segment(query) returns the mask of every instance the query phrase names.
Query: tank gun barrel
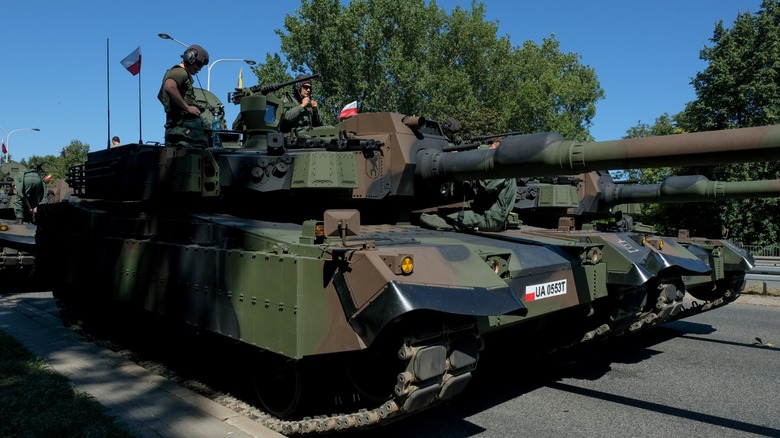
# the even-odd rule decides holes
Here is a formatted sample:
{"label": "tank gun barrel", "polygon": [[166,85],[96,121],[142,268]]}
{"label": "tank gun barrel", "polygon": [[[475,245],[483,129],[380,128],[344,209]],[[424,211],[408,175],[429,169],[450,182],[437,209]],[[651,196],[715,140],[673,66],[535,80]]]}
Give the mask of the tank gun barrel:
{"label": "tank gun barrel", "polygon": [[603,170],[715,164],[760,161],[780,160],[780,125],[767,126],[598,142],[565,141],[558,133],[539,133],[506,137],[496,149],[483,149],[452,153],[428,149],[418,151],[416,172],[424,178],[442,178],[458,180],[468,180],[515,177],[549,176]]}
{"label": "tank gun barrel", "polygon": [[605,202],[609,205],[644,202],[653,203],[712,201],[720,199],[739,199],[761,197],[780,197],[780,180],[765,180],[732,182],[712,181],[701,175],[689,175],[687,176],[672,176],[657,184],[608,184],[603,193]]}

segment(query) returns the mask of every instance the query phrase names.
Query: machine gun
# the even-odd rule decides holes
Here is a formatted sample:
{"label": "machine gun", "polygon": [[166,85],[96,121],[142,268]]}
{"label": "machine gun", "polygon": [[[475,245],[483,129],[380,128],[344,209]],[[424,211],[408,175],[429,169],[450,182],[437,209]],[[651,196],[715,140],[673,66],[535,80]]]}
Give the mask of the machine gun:
{"label": "machine gun", "polygon": [[442,151],[448,152],[459,151],[464,151],[478,149],[482,145],[484,141],[514,135],[520,135],[523,133],[518,131],[519,132],[510,132],[480,136],[466,138],[464,142],[450,145],[442,148]]}
{"label": "machine gun", "polygon": [[321,76],[319,73],[305,76],[285,82],[265,85],[260,84],[247,88],[238,88],[233,92],[228,93],[228,100],[236,104],[240,103],[241,99],[248,96],[256,94],[266,95],[272,93],[290,85],[310,81]]}
{"label": "machine gun", "polygon": [[510,132],[495,134],[479,136],[470,137],[466,139],[466,143],[480,143],[488,140],[515,135],[522,135],[524,132],[517,131],[515,132]]}

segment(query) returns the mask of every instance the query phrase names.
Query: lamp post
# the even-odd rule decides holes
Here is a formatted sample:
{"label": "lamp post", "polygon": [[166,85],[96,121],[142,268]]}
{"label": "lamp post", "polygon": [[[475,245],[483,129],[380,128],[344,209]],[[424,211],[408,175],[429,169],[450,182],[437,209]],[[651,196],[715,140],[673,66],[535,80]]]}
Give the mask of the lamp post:
{"label": "lamp post", "polygon": [[[40,129],[38,128],[22,128],[18,129],[12,130],[6,134],[6,148],[9,152],[10,150],[10,137],[14,132],[21,131],[40,131]],[[6,153],[5,156],[5,161],[7,164],[8,160],[8,155],[10,155]],[[5,130],[2,131],[5,132]]]}
{"label": "lamp post", "polygon": [[211,69],[218,63],[223,61],[228,62],[244,62],[251,66],[256,64],[255,60],[241,59],[219,59],[209,64],[207,74],[207,90],[210,91],[210,83]]}
{"label": "lamp post", "polygon": [[173,41],[185,47],[186,48],[190,47],[189,46],[177,40],[169,35],[164,33],[159,33],[158,36],[163,39],[168,39]]}
{"label": "lamp post", "polygon": [[[219,59],[209,64],[207,71],[207,90],[210,91],[210,82],[211,70],[213,66],[222,61],[229,62],[244,62],[251,66],[256,64],[255,60],[243,59]],[[159,33],[158,36],[163,39],[171,40],[181,45],[186,48],[190,47],[167,34],[163,33]]]}

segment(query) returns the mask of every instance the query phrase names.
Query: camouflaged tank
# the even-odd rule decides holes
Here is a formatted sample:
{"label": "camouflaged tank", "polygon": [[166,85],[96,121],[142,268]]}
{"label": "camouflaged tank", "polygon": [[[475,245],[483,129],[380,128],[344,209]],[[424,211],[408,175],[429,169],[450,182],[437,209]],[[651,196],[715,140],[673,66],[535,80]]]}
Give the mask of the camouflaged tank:
{"label": "camouflaged tank", "polygon": [[[580,199],[587,200],[571,212],[581,217],[604,218],[606,212],[619,217],[618,222],[641,232],[650,240],[659,238],[651,227],[633,223],[630,215],[638,213],[640,203],[713,202],[726,199],[771,198],[780,196],[780,180],[731,181],[712,181],[700,175],[671,176],[657,184],[634,184],[614,183],[608,173],[593,172],[582,176],[584,180],[580,186]],[[724,236],[712,237],[694,237],[686,230],[679,230],[678,235],[672,239],[709,264],[712,270],[711,278],[694,277],[685,279],[686,289],[693,297],[710,302],[721,300],[734,301],[744,287],[745,274],[755,266],[755,260],[746,250],[727,238],[727,229]]]}
{"label": "camouflaged tank", "polygon": [[[633,221],[631,215],[639,212],[639,203],[704,202],[725,199],[738,199],[780,196],[780,180],[768,180],[731,182],[711,181],[700,175],[672,176],[657,184],[616,183],[607,172],[594,171],[577,175],[541,178],[521,178],[514,210],[527,226],[522,227],[530,233],[611,242],[611,249],[604,252],[609,266],[618,267],[618,272],[608,269],[611,284],[632,284],[621,267],[627,262],[615,262],[615,257],[620,254],[631,253],[636,260],[642,252],[682,257],[677,273],[669,276],[671,264],[664,265],[643,263],[646,267],[654,266],[663,269],[665,273],[651,268],[657,278],[669,278],[679,292],[688,292],[693,298],[704,301],[686,309],[682,307],[682,294],[676,294],[676,300],[668,300],[673,296],[670,289],[664,289],[657,297],[650,293],[644,306],[645,310],[637,321],[646,322],[662,322],[724,305],[736,299],[744,287],[746,272],[753,268],[754,262],[749,253],[733,242],[724,238],[691,238],[685,229],[676,237],[658,236],[652,228]],[[696,271],[692,258],[697,258],[707,265],[710,272]]]}
{"label": "camouflaged tank", "polygon": [[[286,133],[279,132],[284,104],[275,91],[285,85],[240,89],[232,98],[242,109],[233,134],[239,141],[221,141],[225,147],[201,149],[134,144],[90,153],[85,165],[72,169],[69,181],[77,197],[41,208],[38,221],[39,266],[58,282],[52,291],[69,315],[100,313],[107,299],[224,337],[259,355],[252,377],[262,405],[269,415],[257,420],[286,435],[343,430],[380,425],[443,403],[463,391],[476,369],[486,335],[515,329],[563,346],[594,336],[617,312],[608,285],[603,243],[553,237],[531,238],[522,232],[440,231],[419,226],[420,213],[463,202],[463,180],[550,175],[616,168],[661,165],[673,155],[680,162],[705,156],[710,163],[738,161],[746,156],[780,158],[780,129],[769,127],[670,137],[666,148],[619,142],[573,143],[551,133],[507,137],[498,149],[447,152],[448,143],[439,124],[420,117],[394,113],[359,114],[330,126]],[[69,247],[69,258],[61,261],[57,248]]]}
{"label": "camouflaged tank", "polygon": [[0,165],[0,249],[0,275],[9,275],[15,279],[27,279],[33,275],[35,259],[35,234],[36,228],[34,224],[16,222],[13,204],[13,193],[14,177],[28,170],[23,164],[15,162],[8,162]]}

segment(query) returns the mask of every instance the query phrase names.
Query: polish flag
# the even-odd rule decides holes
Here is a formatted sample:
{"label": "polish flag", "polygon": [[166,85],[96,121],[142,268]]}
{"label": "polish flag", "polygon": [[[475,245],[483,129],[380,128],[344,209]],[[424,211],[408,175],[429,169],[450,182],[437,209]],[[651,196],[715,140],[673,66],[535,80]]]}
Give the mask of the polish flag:
{"label": "polish flag", "polygon": [[7,154],[8,152],[5,144],[4,143],[3,141],[2,143],[2,152],[3,154]]}
{"label": "polish flag", "polygon": [[140,73],[141,65],[141,50],[139,46],[136,50],[119,62],[134,76]]}
{"label": "polish flag", "polygon": [[343,119],[357,115],[358,111],[357,103],[358,102],[354,101],[345,106],[341,111],[339,117],[341,119]]}
{"label": "polish flag", "polygon": [[52,175],[50,174],[48,175],[44,178],[42,179],[46,182],[48,182],[52,180]]}

